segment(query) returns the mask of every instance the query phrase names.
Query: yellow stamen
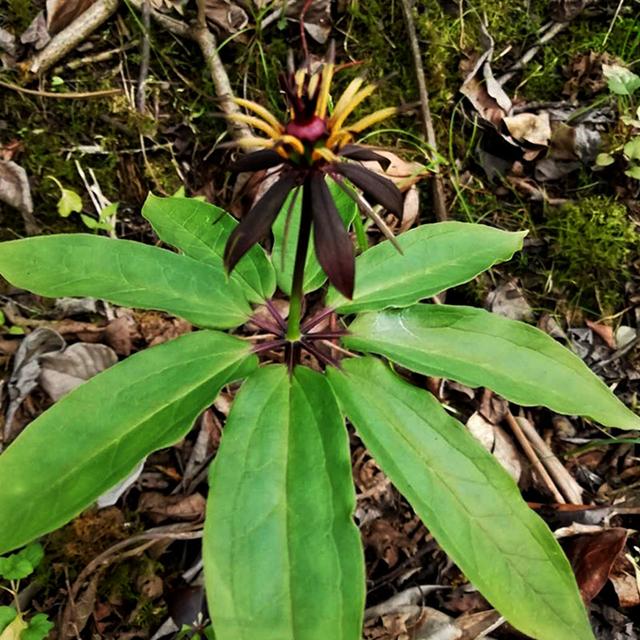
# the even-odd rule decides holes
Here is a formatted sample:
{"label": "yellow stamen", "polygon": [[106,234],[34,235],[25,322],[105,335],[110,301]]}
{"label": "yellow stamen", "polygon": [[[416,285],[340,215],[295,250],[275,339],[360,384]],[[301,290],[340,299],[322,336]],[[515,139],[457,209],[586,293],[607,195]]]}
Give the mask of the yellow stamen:
{"label": "yellow stamen", "polygon": [[315,72],[315,74],[311,76],[309,83],[307,94],[309,98],[313,97],[314,93],[317,88],[320,78],[319,74]]}
{"label": "yellow stamen", "polygon": [[352,80],[336,103],[330,122],[344,109],[353,98],[365,80],[361,77],[357,77]]}
{"label": "yellow stamen", "polygon": [[326,146],[330,148],[330,149],[339,148],[352,141],[353,137],[349,131],[345,129],[339,129],[331,134],[326,143]]}
{"label": "yellow stamen", "polygon": [[262,119],[257,117],[239,113],[235,113],[227,116],[227,119],[233,122],[239,122],[244,123],[254,128],[262,131],[272,138],[278,138],[283,131],[282,127],[275,128]]}
{"label": "yellow stamen", "polygon": [[296,152],[300,154],[304,154],[305,150],[303,143],[296,137],[291,135],[286,134],[278,137],[276,141],[276,145],[290,145]]}
{"label": "yellow stamen", "polygon": [[322,80],[316,106],[315,115],[321,118],[325,119],[326,112],[335,65],[332,63],[327,63],[324,67],[322,73]]}
{"label": "yellow stamen", "polygon": [[252,101],[241,98],[233,98],[234,103],[248,110],[252,111],[268,123],[275,129],[281,129],[282,126],[276,117],[264,107],[257,103]]}
{"label": "yellow stamen", "polygon": [[258,148],[271,148],[275,145],[273,140],[259,137],[245,137],[237,140],[236,142],[237,146],[245,149]]}
{"label": "yellow stamen", "polygon": [[320,147],[313,150],[312,155],[312,161],[315,162],[323,159],[330,163],[339,161],[339,158],[329,149],[325,147]]}
{"label": "yellow stamen", "polygon": [[296,92],[299,98],[302,96],[303,87],[306,74],[306,70],[300,69],[295,73],[295,77]]}
{"label": "yellow stamen", "polygon": [[387,107],[374,112],[359,120],[354,124],[346,127],[350,133],[359,133],[371,126],[392,116],[397,114],[400,110],[396,107]]}
{"label": "yellow stamen", "polygon": [[378,86],[377,84],[370,84],[358,92],[347,104],[341,111],[336,110],[331,118],[330,125],[332,132],[341,128],[346,119],[360,103],[374,92]]}

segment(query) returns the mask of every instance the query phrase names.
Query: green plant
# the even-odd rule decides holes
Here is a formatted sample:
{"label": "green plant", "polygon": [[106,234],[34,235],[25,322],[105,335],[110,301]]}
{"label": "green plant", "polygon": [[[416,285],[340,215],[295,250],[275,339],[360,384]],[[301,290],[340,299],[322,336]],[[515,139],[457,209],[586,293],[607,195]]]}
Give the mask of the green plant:
{"label": "green plant", "polygon": [[592,305],[597,304],[606,315],[620,306],[624,289],[624,278],[628,276],[628,260],[640,247],[640,237],[624,205],[610,198],[598,196],[592,196],[570,204],[549,209],[547,213],[547,225],[553,240],[554,282],[568,291],[584,304]]}
{"label": "green plant", "polygon": [[616,156],[621,152],[626,164],[625,175],[636,180],[640,180],[640,104],[634,99],[634,95],[640,88],[640,77],[625,67],[618,65],[603,65],[603,73],[607,79],[609,91],[617,97],[619,111],[621,115],[620,120],[627,130],[621,142],[613,146],[609,151],[598,154],[596,158],[596,166],[605,167],[613,164],[616,160]]}
{"label": "green plant", "polygon": [[[317,76],[302,71],[291,94],[295,116],[284,128],[257,104],[243,102],[258,115],[238,118],[270,135],[244,144],[267,147],[238,162],[242,170],[279,166],[280,178],[240,224],[223,210],[195,199],[149,197],[142,212],[162,240],[182,254],[133,242],[89,235],[53,235],[0,244],[0,271],[12,284],[46,296],[94,296],[118,304],[157,309],[185,318],[201,329],[132,356],[78,387],[33,422],[0,457],[0,551],[14,549],[64,524],[125,476],[149,453],[181,439],[223,386],[241,381],[211,473],[203,549],[208,605],[217,640],[359,640],[365,592],[363,551],[353,516],[355,501],[345,420],[350,420],[374,457],[465,574],[515,627],[540,640],[586,640],[594,638],[570,566],[547,526],[527,506],[508,474],[432,396],[395,372],[387,360],[417,373],[448,377],[468,385],[485,385],[515,403],[546,406],[557,412],[584,415],[609,426],[638,430],[640,422],[575,355],[535,328],[473,308],[425,304],[420,301],[467,281],[518,251],[524,235],[457,221],[425,225],[368,249],[354,260],[346,227],[359,224],[350,195],[371,215],[372,209],[339,175],[349,177],[369,197],[397,208],[397,192],[385,178],[372,177],[343,160],[376,158],[370,150],[347,145],[353,127],[338,128],[340,107],[363,99],[359,83],[326,121],[321,107],[333,67],[328,63]],[[304,315],[308,294],[324,287],[325,273],[333,284],[324,294],[325,307]],[[291,297],[289,317],[283,317],[271,301],[278,285]],[[258,243],[273,224],[274,248],[270,257]],[[342,144],[330,145],[331,131],[344,131]],[[303,191],[300,199],[287,194],[300,185]],[[249,336],[253,324],[268,333]],[[308,251],[312,231],[316,253]]]}
{"label": "green plant", "polygon": [[19,552],[6,557],[0,557],[0,579],[7,581],[9,586],[0,585],[0,589],[9,593],[13,600],[13,606],[0,606],[0,640],[42,640],[46,638],[53,625],[45,614],[38,614],[27,617],[26,613],[21,611],[18,595],[21,581],[31,575],[42,560],[44,553],[41,545],[34,543],[29,545]]}

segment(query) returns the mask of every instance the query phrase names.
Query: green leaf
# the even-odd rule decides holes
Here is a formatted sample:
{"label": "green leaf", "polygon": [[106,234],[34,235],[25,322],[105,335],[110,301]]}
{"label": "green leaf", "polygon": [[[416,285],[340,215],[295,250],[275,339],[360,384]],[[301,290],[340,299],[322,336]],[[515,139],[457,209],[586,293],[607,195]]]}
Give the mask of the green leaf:
{"label": "green leaf", "polygon": [[258,364],[246,342],[215,331],[199,331],[138,353],[94,377],[67,395],[29,425],[0,457],[0,553],[15,548],[62,525],[129,474],[141,459],[153,451],[173,444],[187,433],[198,414],[211,403],[222,386],[247,375]]}
{"label": "green leaf", "polygon": [[27,629],[23,631],[20,640],[43,640],[48,636],[49,632],[53,629],[54,625],[45,614],[39,613],[32,617],[28,622],[29,625]]}
{"label": "green leaf", "polygon": [[[215,206],[194,198],[176,197],[161,198],[150,194],[143,207],[142,214],[152,225],[159,238],[164,242],[181,250],[187,256],[218,268],[222,268],[224,250],[228,237],[237,225],[237,221],[225,211]],[[259,246],[254,246],[240,261],[228,279],[241,285],[246,296],[251,302],[258,303],[272,297],[276,287],[275,272],[264,250]]]}
{"label": "green leaf", "polygon": [[615,162],[614,156],[609,153],[599,153],[595,160],[595,164],[599,167],[604,167],[609,166]]}
{"label": "green leaf", "polygon": [[615,64],[614,65],[602,64],[603,75],[608,80],[608,87],[611,92],[617,95],[630,96],[640,87],[640,77],[625,67]]}
{"label": "green leaf", "polygon": [[633,160],[640,160],[640,136],[636,136],[625,144],[623,150],[624,154],[628,159]]}
{"label": "green leaf", "polygon": [[334,289],[330,289],[326,303],[343,313],[407,306],[421,299],[435,295],[449,288],[469,281],[498,262],[509,260],[521,247],[525,232],[509,233],[488,226],[456,222],[445,222],[422,226],[400,235],[397,239],[404,252],[402,256],[387,239],[356,258],[356,272],[355,293],[352,301],[347,300]]}
{"label": "green leaf", "polygon": [[[302,195],[301,191],[292,210],[285,244],[285,233],[287,214],[293,194],[288,197],[272,228],[274,237],[272,260],[276,270],[278,286],[283,292],[290,294],[298,235],[300,226]],[[326,280],[326,276],[315,255],[314,241],[312,235],[307,255],[305,270],[304,292],[308,292],[318,289]],[[358,212],[357,206],[349,196],[332,180],[328,180],[328,186],[340,215],[348,228]]]}
{"label": "green leaf", "polygon": [[41,545],[37,543],[33,543],[16,553],[6,557],[0,557],[0,577],[6,580],[21,580],[31,575],[42,560],[44,556],[44,552]]}
{"label": "green leaf", "polygon": [[7,625],[0,635],[0,640],[22,640],[22,633],[28,626],[21,615],[17,615],[8,626]]}
{"label": "green leaf", "polygon": [[422,304],[398,311],[387,311],[359,316],[350,327],[350,335],[343,340],[351,348],[382,354],[405,367],[424,374],[449,378],[470,386],[483,386],[492,389],[509,400],[522,405],[543,405],[559,413],[587,416],[607,426],[629,429],[640,429],[640,418],[624,406],[605,385],[577,356],[535,327],[472,307]]}
{"label": "green leaf", "polygon": [[245,382],[237,397],[225,427],[220,449],[212,466],[204,545],[204,559],[207,595],[217,640],[360,640],[365,587],[363,557],[358,530],[352,520],[355,504],[347,433],[333,393],[323,375],[299,366],[291,378],[284,366],[262,368]]}
{"label": "green leaf", "polygon": [[539,640],[592,640],[593,636],[570,566],[557,542],[545,524],[523,501],[516,485],[495,459],[453,418],[448,415],[432,395],[402,380],[380,361],[372,358],[358,358],[344,361],[343,372],[330,368],[328,376],[342,406],[367,448],[390,479],[406,498],[445,551],[496,609],[521,631]]}
{"label": "green leaf", "polygon": [[0,633],[2,633],[5,629],[17,616],[17,612],[15,608],[7,606],[0,606]]}
{"label": "green leaf", "polygon": [[99,230],[110,231],[113,229],[113,225],[105,222],[101,222],[85,214],[81,214],[81,219],[84,225],[88,228],[92,230]]}
{"label": "green leaf", "polygon": [[639,180],[640,180],[640,165],[632,165],[629,169],[625,171],[625,175],[634,179]]}
{"label": "green leaf", "polygon": [[83,205],[80,195],[74,191],[66,188],[53,176],[48,176],[48,178],[55,182],[61,192],[61,196],[57,203],[57,209],[60,216],[66,218],[73,212],[78,212],[82,211]]}
{"label": "green leaf", "polygon": [[218,328],[234,327],[246,321],[251,311],[241,288],[234,282],[228,281],[221,267],[208,266],[188,257],[140,243],[85,234],[60,234],[0,243],[0,273],[15,286],[49,297],[69,296],[102,298],[116,304],[148,309],[158,309],[180,316],[199,326]]}

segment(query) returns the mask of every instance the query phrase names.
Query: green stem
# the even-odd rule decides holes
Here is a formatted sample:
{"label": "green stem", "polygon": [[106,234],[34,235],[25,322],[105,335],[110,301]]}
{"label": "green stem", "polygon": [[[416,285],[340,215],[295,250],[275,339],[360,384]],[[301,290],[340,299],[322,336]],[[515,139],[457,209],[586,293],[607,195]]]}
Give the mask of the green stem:
{"label": "green stem", "polygon": [[290,299],[290,305],[286,337],[290,341],[296,341],[300,339],[301,335],[300,325],[302,312],[302,306],[304,295],[304,274],[312,224],[312,213],[309,181],[305,180],[302,189],[301,219],[296,252]]}

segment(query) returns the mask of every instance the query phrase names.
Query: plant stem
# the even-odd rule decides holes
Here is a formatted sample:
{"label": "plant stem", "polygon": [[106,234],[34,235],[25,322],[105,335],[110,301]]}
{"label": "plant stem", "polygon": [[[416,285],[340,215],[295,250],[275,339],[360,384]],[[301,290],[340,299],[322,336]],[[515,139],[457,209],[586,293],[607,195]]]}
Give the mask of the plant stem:
{"label": "plant stem", "polygon": [[301,335],[300,323],[301,319],[303,298],[304,273],[310,237],[312,218],[309,181],[305,180],[302,189],[302,196],[301,219],[296,252],[290,299],[290,306],[287,327],[286,338],[290,341],[296,341],[300,339]]}

